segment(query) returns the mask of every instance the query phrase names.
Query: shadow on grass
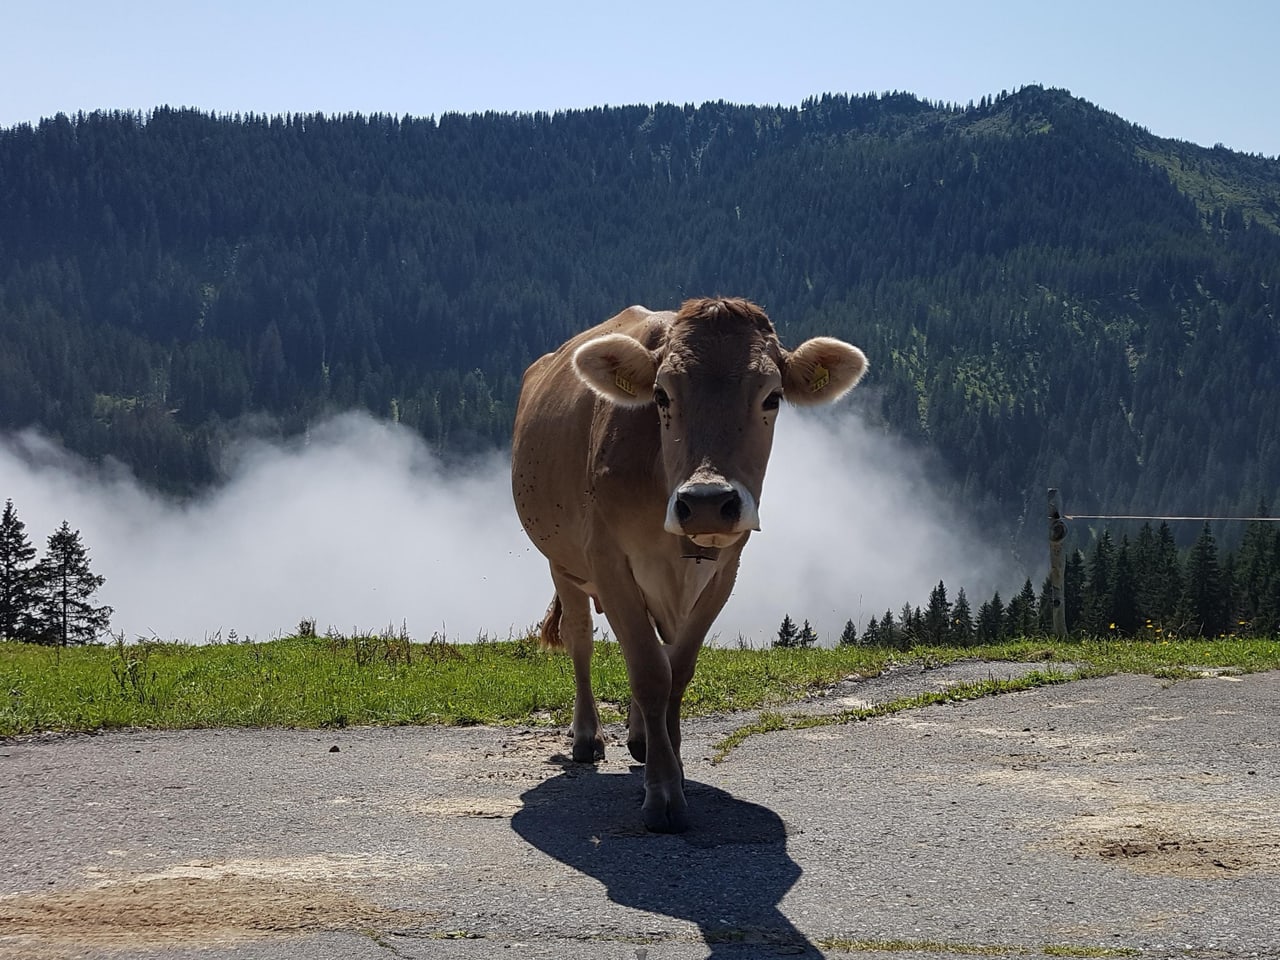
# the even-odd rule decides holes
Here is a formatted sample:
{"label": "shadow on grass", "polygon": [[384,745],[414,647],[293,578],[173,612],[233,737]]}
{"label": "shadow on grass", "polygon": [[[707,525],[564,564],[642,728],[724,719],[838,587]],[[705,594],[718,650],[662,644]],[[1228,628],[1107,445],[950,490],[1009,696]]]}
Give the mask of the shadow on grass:
{"label": "shadow on grass", "polygon": [[605,885],[609,898],[620,905],[695,923],[714,957],[743,956],[743,944],[753,945],[750,955],[820,958],[822,954],[777,908],[802,871],[787,854],[785,825],[775,812],[699,782],[685,782],[693,826],[683,835],[651,835],[642,827],[640,809],[643,793],[641,767],[628,774],[598,773],[593,767],[566,763],[563,772],[522,795],[523,807],[512,819],[513,830],[532,846]]}

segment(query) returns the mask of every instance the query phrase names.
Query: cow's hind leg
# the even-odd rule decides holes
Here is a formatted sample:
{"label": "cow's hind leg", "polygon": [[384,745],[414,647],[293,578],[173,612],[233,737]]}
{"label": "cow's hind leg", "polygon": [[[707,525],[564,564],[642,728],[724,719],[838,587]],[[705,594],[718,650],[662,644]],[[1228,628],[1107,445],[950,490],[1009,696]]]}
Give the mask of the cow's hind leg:
{"label": "cow's hind leg", "polygon": [[644,721],[638,703],[633,696],[628,706],[627,721],[627,744],[629,751],[634,759],[641,764],[645,763],[647,754]]}
{"label": "cow's hind leg", "polygon": [[593,649],[592,623],[588,596],[572,582],[558,576],[553,572],[560,609],[559,638],[572,660],[575,678],[575,698],[571,734],[573,738],[572,757],[574,761],[588,763],[602,760],[605,755],[604,739],[591,681],[590,667]]}

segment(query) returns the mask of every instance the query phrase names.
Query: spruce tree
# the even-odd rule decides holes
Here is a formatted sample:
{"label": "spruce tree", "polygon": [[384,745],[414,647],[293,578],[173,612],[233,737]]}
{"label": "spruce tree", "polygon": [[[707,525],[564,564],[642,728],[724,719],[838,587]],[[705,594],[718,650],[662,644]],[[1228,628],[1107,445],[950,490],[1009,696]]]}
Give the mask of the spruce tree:
{"label": "spruce tree", "polygon": [[879,646],[884,644],[881,638],[881,629],[879,621],[873,616],[869,621],[863,633],[863,644],[867,646]]}
{"label": "spruce tree", "polygon": [[1004,605],[997,590],[991,599],[983,603],[979,609],[976,628],[976,636],[978,644],[992,644],[1000,642],[1004,635]]}
{"label": "spruce tree", "polygon": [[106,579],[90,571],[88,551],[81,540],[79,530],[72,531],[65,519],[58,530],[49,536],[45,555],[37,566],[40,604],[38,631],[39,642],[58,646],[83,645],[92,642],[108,629],[113,608],[106,606],[96,607],[89,601]]}
{"label": "spruce tree", "polygon": [[33,561],[37,552],[25,533],[25,524],[18,518],[12,499],[6,501],[3,514],[0,518],[0,640],[32,640],[35,635],[34,615],[37,608],[36,579]]}
{"label": "spruce tree", "polygon": [[950,633],[951,641],[954,645],[963,647],[971,645],[974,641],[974,625],[972,611],[963,586],[957,592],[956,598],[952,608]]}
{"label": "spruce tree", "polygon": [[937,646],[946,645],[950,640],[951,605],[948,600],[944,582],[940,581],[930,594],[928,604],[923,617],[922,639],[925,643]]}
{"label": "spruce tree", "polygon": [[1133,636],[1141,624],[1136,582],[1131,560],[1129,542],[1127,536],[1122,538],[1120,546],[1114,557],[1110,622],[1115,624],[1117,633],[1124,636]]}
{"label": "spruce tree", "polygon": [[778,648],[792,648],[798,646],[799,632],[789,614],[785,614],[780,626],[776,637],[772,645]]}
{"label": "spruce tree", "polygon": [[816,633],[811,626],[809,621],[805,619],[801,628],[796,638],[796,646],[803,648],[810,648],[816,645],[818,639]]}
{"label": "spruce tree", "polygon": [[1187,558],[1185,591],[1183,597],[1183,607],[1186,618],[1193,631],[1203,636],[1214,637],[1222,635],[1227,627],[1227,604],[1221,567],[1218,562],[1216,544],[1207,521]]}
{"label": "spruce tree", "polygon": [[887,608],[880,621],[880,645],[886,647],[898,647],[902,638],[902,632],[897,623],[891,610]]}
{"label": "spruce tree", "polygon": [[1011,639],[1019,639],[1037,635],[1037,605],[1036,596],[1031,580],[1027,577],[1021,590],[1010,601],[1005,613],[1004,635]]}
{"label": "spruce tree", "polygon": [[1104,531],[1095,543],[1094,550],[1088,565],[1088,577],[1084,590],[1083,603],[1084,609],[1083,625],[1086,631],[1096,635],[1108,635],[1112,629],[1111,610],[1114,597],[1113,586],[1114,546],[1109,531]]}
{"label": "spruce tree", "polygon": [[[1249,523],[1242,541],[1238,560],[1236,580],[1240,593],[1238,615],[1250,625],[1256,627],[1266,590],[1277,565],[1277,559],[1273,554],[1272,524],[1262,521]],[[1267,501],[1263,499],[1258,505],[1255,516],[1269,517]]]}
{"label": "spruce tree", "polygon": [[858,635],[856,627],[852,619],[848,619],[844,627],[838,642],[840,646],[852,646],[858,643]]}
{"label": "spruce tree", "polygon": [[1065,565],[1063,599],[1067,629],[1078,628],[1084,621],[1083,605],[1085,577],[1085,563],[1083,553],[1078,549],[1072,551],[1068,557]]}

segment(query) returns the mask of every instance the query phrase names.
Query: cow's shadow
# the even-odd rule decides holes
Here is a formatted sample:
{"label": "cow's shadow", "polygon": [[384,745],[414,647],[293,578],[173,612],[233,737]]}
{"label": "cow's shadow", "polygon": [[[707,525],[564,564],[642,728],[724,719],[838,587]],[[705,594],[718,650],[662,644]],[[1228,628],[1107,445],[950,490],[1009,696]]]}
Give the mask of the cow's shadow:
{"label": "cow's shadow", "polygon": [[676,836],[649,834],[642,825],[640,805],[644,794],[641,767],[626,773],[603,773],[590,766],[565,763],[563,772],[522,794],[523,808],[512,817],[513,829],[532,846],[604,884],[610,899],[618,904],[695,923],[711,950],[709,957],[742,956],[743,943],[754,945],[753,955],[767,955],[777,950],[789,956],[820,958],[821,954],[777,908],[781,899],[800,876],[801,868],[787,855],[785,827],[779,815],[759,805],[740,800],[719,789],[691,781],[685,782],[692,823],[688,833]]}

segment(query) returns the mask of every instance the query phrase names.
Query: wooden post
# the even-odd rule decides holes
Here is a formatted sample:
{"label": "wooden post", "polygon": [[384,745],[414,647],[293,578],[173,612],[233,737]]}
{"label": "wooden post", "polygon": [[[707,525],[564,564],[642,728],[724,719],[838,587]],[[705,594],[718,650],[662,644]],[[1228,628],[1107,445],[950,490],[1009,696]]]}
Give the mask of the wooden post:
{"label": "wooden post", "polygon": [[1064,553],[1063,548],[1066,535],[1066,527],[1058,508],[1058,489],[1048,488],[1049,547],[1050,569],[1050,597],[1052,605],[1053,634],[1060,639],[1067,636],[1064,591]]}

